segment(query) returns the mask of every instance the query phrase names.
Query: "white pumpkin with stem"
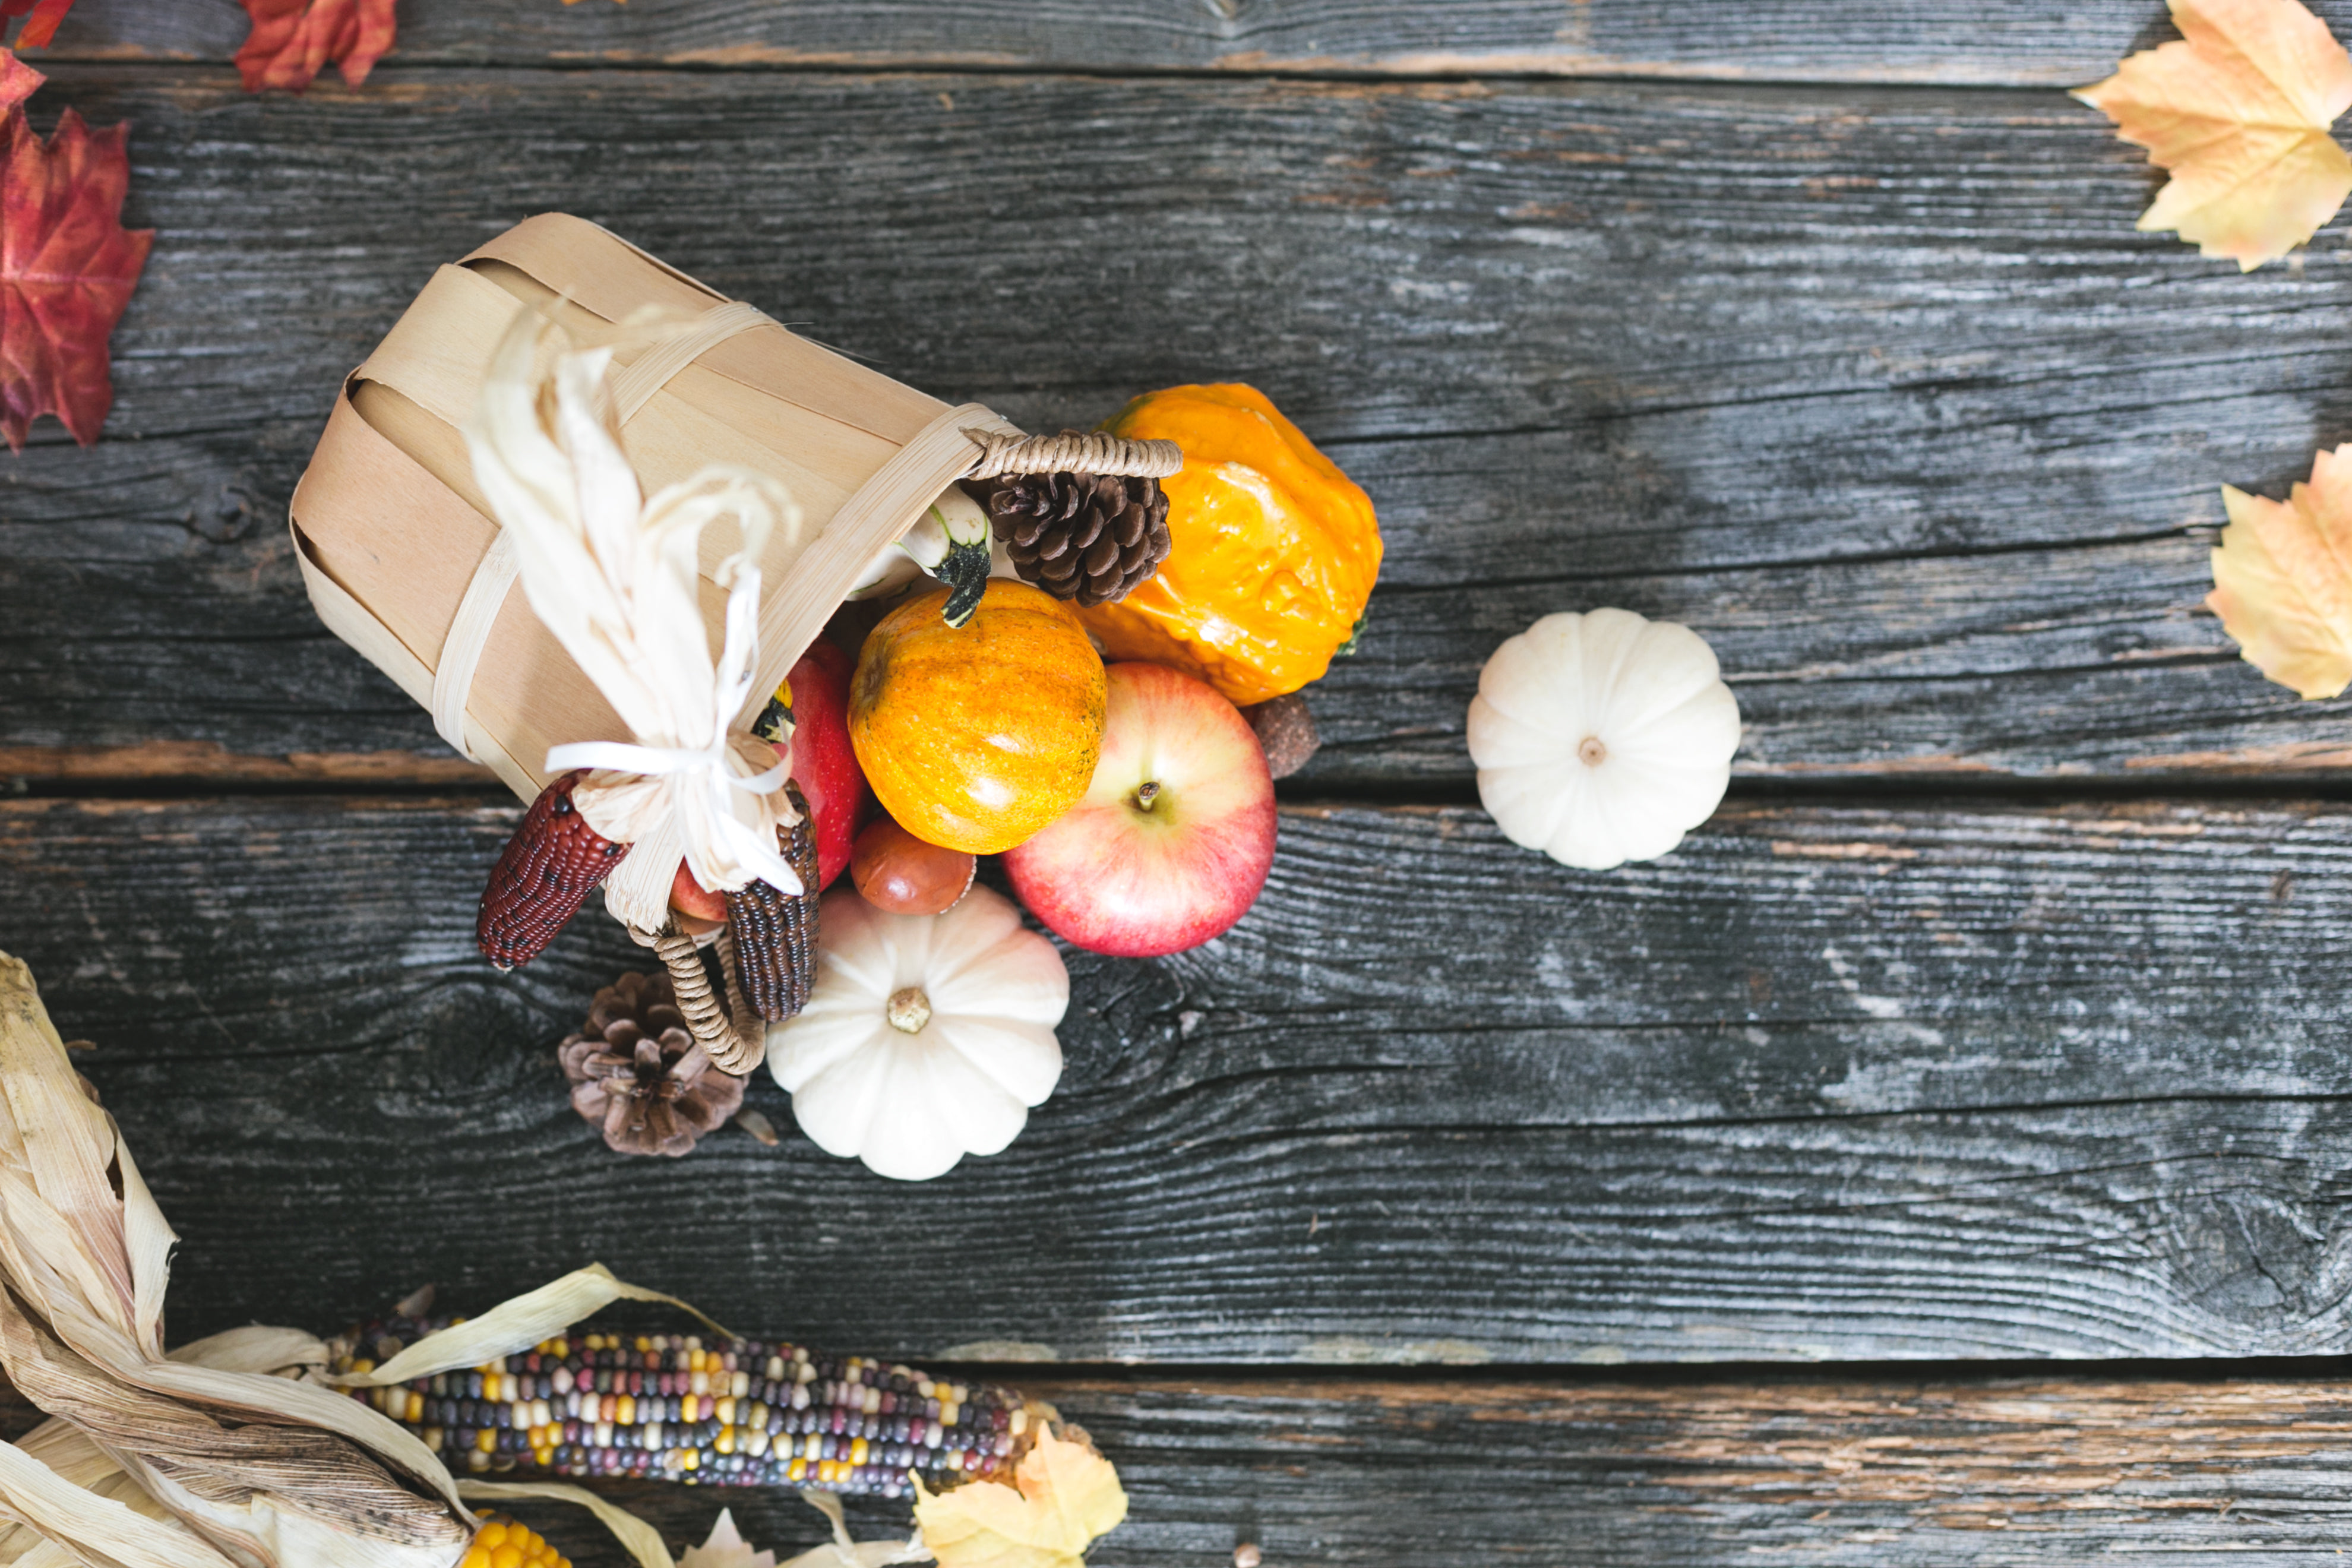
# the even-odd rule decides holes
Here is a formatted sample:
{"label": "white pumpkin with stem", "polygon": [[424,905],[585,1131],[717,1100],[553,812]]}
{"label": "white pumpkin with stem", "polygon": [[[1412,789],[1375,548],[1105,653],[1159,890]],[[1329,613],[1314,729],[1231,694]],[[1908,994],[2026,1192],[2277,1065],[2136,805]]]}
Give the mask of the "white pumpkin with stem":
{"label": "white pumpkin with stem", "polygon": [[1549,615],[1502,645],[1486,664],[1468,717],[1467,736],[1482,802],[1508,838],[1572,867],[1598,870],[1664,855],[1713,814],[1724,795],[1741,732],[1738,707],[1706,641],[1686,627],[1614,608]]}
{"label": "white pumpkin with stem", "polygon": [[818,1146],[837,1156],[859,1158],[878,1174],[902,1180],[928,1180],[951,1169],[964,1154],[999,1153],[1022,1131],[1030,1109],[1049,1098],[1063,1062],[1055,1029],[1067,1010],[1067,970],[1053,942],[1024,927],[1016,906],[991,889],[976,887],[947,912],[924,917],[885,913],[845,887],[824,897],[818,920],[823,937],[812,996],[802,1013],[768,1031],[769,1065],[777,1082],[793,1096],[794,1119]]}

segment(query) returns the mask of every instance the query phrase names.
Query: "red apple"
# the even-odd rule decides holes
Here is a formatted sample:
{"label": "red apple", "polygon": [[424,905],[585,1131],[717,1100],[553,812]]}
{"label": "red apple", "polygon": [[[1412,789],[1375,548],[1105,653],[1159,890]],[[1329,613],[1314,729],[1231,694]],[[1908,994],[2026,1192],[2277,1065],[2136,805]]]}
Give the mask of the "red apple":
{"label": "red apple", "polygon": [[729,919],[723,894],[704,889],[694,877],[686,862],[682,858],[674,875],[669,904],[673,911],[700,921],[723,923]]}
{"label": "red apple", "polygon": [[1254,731],[1232,703],[1205,683],[1157,665],[1124,662],[1108,667],[1108,709],[1100,758],[1088,792],[1066,814],[1003,857],[1016,894],[1045,925],[1077,946],[1115,956],[1157,956],[1193,947],[1227,931],[1253,903],[1271,868],[1277,816],[1268,767]]}
{"label": "red apple", "polygon": [[851,862],[855,839],[868,799],[868,787],[852,749],[847,724],[848,689],[855,660],[829,640],[820,639],[794,664],[788,676],[795,722],[793,739],[793,775],[809,804],[815,829],[821,886],[829,885]]}

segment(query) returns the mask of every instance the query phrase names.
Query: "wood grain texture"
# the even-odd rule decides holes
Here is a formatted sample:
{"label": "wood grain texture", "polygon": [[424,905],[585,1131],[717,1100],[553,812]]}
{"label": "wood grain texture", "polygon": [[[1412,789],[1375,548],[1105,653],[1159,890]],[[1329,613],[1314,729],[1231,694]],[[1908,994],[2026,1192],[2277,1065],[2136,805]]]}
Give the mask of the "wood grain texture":
{"label": "wood grain texture", "polygon": [[[1461,719],[1485,655],[1540,612],[1612,603],[1693,624],[1717,647],[1748,719],[1744,773],[2160,776],[2238,772],[2323,775],[2347,760],[2344,702],[2305,705],[2253,675],[2200,606],[2223,481],[2276,493],[2352,426],[2352,266],[2335,230],[2302,263],[2246,276],[2131,226],[2149,181],[2093,114],[2046,95],[1477,83],[1412,86],[979,77],[391,72],[365,92],[255,100],[202,77],[123,87],[124,72],[60,67],[59,86],[96,120],[136,119],[133,217],[161,229],[155,260],[116,341],[120,400],[105,443],[85,453],[47,426],[0,489],[0,577],[16,612],[0,635],[0,745],[90,749],[194,742],[247,755],[437,751],[423,714],[318,628],[287,558],[281,511],[335,387],[438,263],[534,209],[571,205],[908,381],[1040,426],[1099,418],[1136,388],[1221,376],[1261,384],[1368,486],[1381,508],[1389,553],[1362,649],[1310,694],[1328,744],[1303,784],[1465,786]],[[1052,186],[1036,170],[1083,163],[1087,182]]]}
{"label": "wood grain texture", "polygon": [[[1609,74],[1748,79],[2078,86],[2107,75],[2122,54],[2173,35],[2156,0],[1994,0],[1961,9],[1911,0],[630,0],[625,8],[593,0],[564,7],[537,0],[401,0],[396,62],[762,67],[946,65],[1139,71]],[[82,0],[50,52],[58,58],[226,60],[245,36],[244,19],[229,0]],[[2352,30],[2352,0],[2313,0],[2340,37]]]}
{"label": "wood grain texture", "polygon": [[[218,802],[18,801],[0,805],[1,944],[33,963],[63,1032],[100,1043],[88,1061],[184,1245],[173,1331],[191,1336],[257,1317],[336,1324],[433,1279],[462,1300],[500,1298],[590,1259],[693,1299],[723,1321],[790,1329],[816,1342],[921,1360],[983,1341],[1026,1341],[1070,1361],[1385,1363],[2342,1353],[2347,1348],[2352,1070],[2342,1047],[2347,980],[2329,956],[2352,917],[2352,813],[2339,807],[1738,808],[1656,866],[1585,876],[1511,847],[1475,811],[1290,809],[1268,891],[1234,933],[1158,963],[1075,956],[1064,1083],[1010,1152],[910,1188],[823,1156],[795,1134],[775,1151],[730,1132],[678,1163],[613,1157],[568,1108],[551,1049],[597,985],[642,958],[604,918],[583,918],[539,964],[501,978],[471,951],[474,899],[515,813],[457,801],[260,797]],[[789,1105],[763,1077],[750,1100],[789,1131]]]}
{"label": "wood grain texture", "polygon": [[[1089,1555],[1097,1566],[1224,1563],[1238,1542],[1255,1541],[1266,1563],[1417,1564],[1744,1564],[1776,1560],[1864,1568],[2084,1563],[2114,1556],[2175,1568],[2212,1562],[2333,1563],[2351,1492],[2341,1462],[2352,1437],[2352,1405],[2341,1383],[2310,1380],[1924,1379],[1885,1374],[1823,1381],[1766,1378],[1645,1384],[1594,1381],[1100,1378],[1025,1384],[1087,1428],[1116,1458],[1131,1498],[1130,1520]],[[678,1544],[700,1541],[722,1503],[753,1541],[798,1550],[822,1538],[817,1516],[788,1494],[734,1495],[642,1484],[612,1489]],[[575,1510],[531,1509],[529,1516],[587,1568],[625,1568]],[[861,1535],[904,1530],[905,1510],[879,1504],[856,1510]]]}

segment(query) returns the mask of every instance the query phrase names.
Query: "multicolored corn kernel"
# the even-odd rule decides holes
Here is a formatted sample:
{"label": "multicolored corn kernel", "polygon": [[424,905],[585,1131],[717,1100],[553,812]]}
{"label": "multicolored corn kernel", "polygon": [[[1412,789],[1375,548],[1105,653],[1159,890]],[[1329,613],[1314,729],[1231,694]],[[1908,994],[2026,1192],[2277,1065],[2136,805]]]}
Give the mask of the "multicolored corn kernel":
{"label": "multicolored corn kernel", "polygon": [[[352,1394],[417,1433],[456,1471],[478,1475],[525,1472],[579,1479],[622,1476],[726,1486],[793,1486],[860,1496],[908,1497],[916,1473],[933,1489],[1008,1470],[1024,1449],[1033,1423],[1023,1397],[1008,1389],[931,1378],[913,1369],[867,1359],[826,1357],[788,1343],[675,1335],[590,1334],[553,1340],[488,1365]],[[442,1324],[394,1318],[339,1342],[336,1371],[367,1370]]]}
{"label": "multicolored corn kernel", "polygon": [[550,1542],[520,1523],[488,1516],[459,1562],[458,1568],[572,1568],[569,1560],[562,1556]]}
{"label": "multicolored corn kernel", "polygon": [[761,1018],[772,1022],[793,1017],[804,1007],[813,988],[817,948],[819,864],[810,811],[797,786],[787,785],[801,820],[780,833],[780,850],[802,880],[803,892],[790,895],[762,880],[725,894],[740,984],[745,1001]]}
{"label": "multicolored corn kernel", "polygon": [[478,917],[478,944],[486,957],[500,969],[511,969],[536,958],[618,864],[627,847],[605,838],[588,826],[572,801],[572,789],[585,774],[576,771],[551,780],[526,814],[492,871],[482,898]]}

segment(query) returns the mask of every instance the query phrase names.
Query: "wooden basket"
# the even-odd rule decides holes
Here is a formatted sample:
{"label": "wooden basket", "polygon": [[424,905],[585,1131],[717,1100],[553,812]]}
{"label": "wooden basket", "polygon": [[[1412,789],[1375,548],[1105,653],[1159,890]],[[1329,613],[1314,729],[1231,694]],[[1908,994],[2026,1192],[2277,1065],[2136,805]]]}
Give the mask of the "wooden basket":
{"label": "wooden basket", "polygon": [[[626,445],[649,493],[714,462],[736,462],[781,479],[803,509],[806,526],[793,538],[779,531],[760,562],[766,590],[754,703],[763,703],[871,562],[983,454],[968,432],[1020,434],[981,405],[951,406],[798,337],[589,222],[556,213],[530,218],[437,273],[377,349],[347,381],[289,510],[296,556],[320,619],[432,711],[452,746],[490,766],[526,802],[549,782],[542,760],[552,743],[632,737],[510,583],[480,649],[445,650],[449,631],[499,531],[474,483],[462,434],[491,353],[517,310],[539,305],[585,327],[616,323],[648,306],[694,317],[726,310],[730,332],[690,356],[691,339],[624,353],[614,380]],[[473,655],[461,700],[452,703],[444,651]],[[706,577],[732,542],[717,531],[704,542]],[[721,601],[714,588],[706,599],[714,631]]]}
{"label": "wooden basket", "polygon": [[[777,531],[760,559],[765,591],[748,724],[879,552],[960,477],[1085,466],[1096,472],[1168,473],[1170,456],[1097,436],[1029,437],[978,404],[951,406],[806,341],[583,219],[551,213],[529,219],[437,273],[373,354],[348,379],[289,509],[295,555],[320,619],[428,710],[445,741],[490,768],[526,802],[546,786],[549,746],[576,741],[631,741],[626,726],[528,605],[489,509],[475,484],[463,431],[491,355],[518,310],[538,307],[579,330],[610,327],[651,306],[691,327],[617,356],[611,385],[627,450],[648,494],[716,461],[743,465],[780,479],[803,511],[801,530]],[[692,939],[671,932],[636,934],[662,954],[693,1030],[722,1068],[744,1071],[759,1058],[761,1033],[713,990]],[[709,577],[734,541],[717,530],[702,541],[705,613],[715,640],[725,597]],[[724,993],[735,992],[733,966],[720,947]]]}

